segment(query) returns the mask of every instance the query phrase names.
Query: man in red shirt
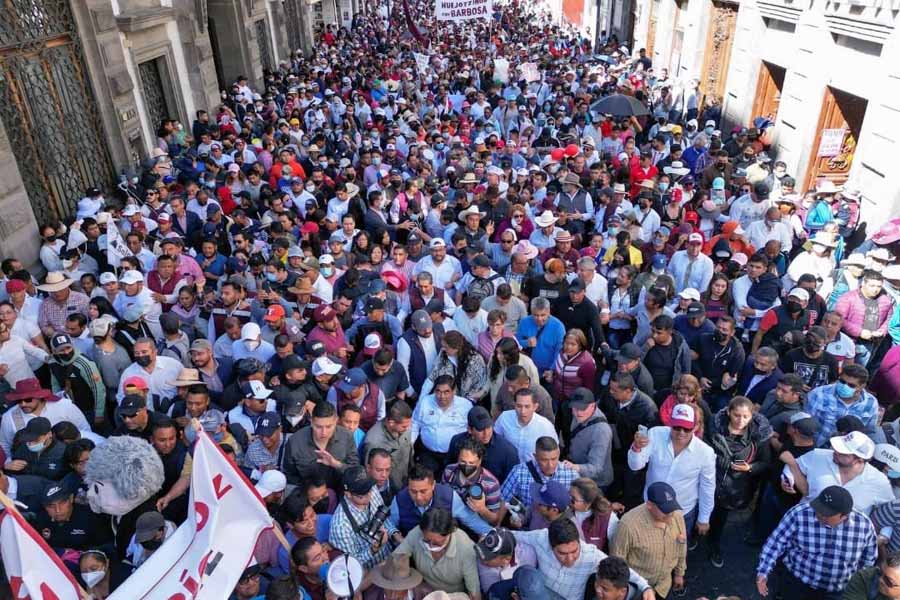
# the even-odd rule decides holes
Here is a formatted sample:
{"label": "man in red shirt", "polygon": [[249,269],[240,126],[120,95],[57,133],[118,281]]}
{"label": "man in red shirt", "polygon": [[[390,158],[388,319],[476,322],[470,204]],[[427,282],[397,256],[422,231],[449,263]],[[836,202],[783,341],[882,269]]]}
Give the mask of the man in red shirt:
{"label": "man in red shirt", "polygon": [[652,165],[652,152],[645,151],[641,153],[639,165],[635,169],[632,164],[630,175],[630,186],[631,184],[630,194],[632,198],[636,197],[640,190],[640,183],[647,179],[652,179],[658,176],[659,172],[656,166]]}

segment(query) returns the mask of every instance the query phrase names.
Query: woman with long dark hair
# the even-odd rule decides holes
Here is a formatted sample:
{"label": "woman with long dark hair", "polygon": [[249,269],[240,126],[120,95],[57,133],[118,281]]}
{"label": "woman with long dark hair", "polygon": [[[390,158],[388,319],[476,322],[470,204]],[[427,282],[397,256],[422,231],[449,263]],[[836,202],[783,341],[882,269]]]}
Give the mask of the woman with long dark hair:
{"label": "woman with long dark hair", "polygon": [[539,382],[539,374],[536,366],[530,357],[520,351],[519,343],[514,338],[503,338],[495,345],[488,368],[489,387],[492,413],[499,414],[499,407],[497,403],[497,398],[500,391],[505,382],[505,372],[507,367],[514,365],[523,366],[532,382]]}
{"label": "woman with long dark hair", "polygon": [[451,375],[454,379],[458,395],[467,399],[476,404],[488,394],[489,387],[486,375],[487,371],[484,359],[459,331],[450,331],[445,334],[442,341],[442,347],[436,359],[432,370],[423,386],[422,396],[429,394],[436,380],[440,375]]}
{"label": "woman with long dark hair", "polygon": [[701,294],[701,302],[705,305],[707,318],[712,321],[716,321],[719,317],[731,314],[733,306],[733,300],[731,290],[731,283],[727,276],[721,273],[714,274],[706,291]]}

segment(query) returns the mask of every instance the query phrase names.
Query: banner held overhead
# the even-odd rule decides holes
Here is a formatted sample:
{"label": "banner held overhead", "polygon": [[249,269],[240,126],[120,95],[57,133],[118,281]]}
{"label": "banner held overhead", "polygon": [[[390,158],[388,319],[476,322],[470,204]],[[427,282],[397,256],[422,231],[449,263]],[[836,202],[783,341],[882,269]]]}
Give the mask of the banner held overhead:
{"label": "banner held overhead", "polygon": [[482,18],[485,19],[490,19],[492,15],[492,0],[435,0],[435,14],[438,21],[463,21]]}

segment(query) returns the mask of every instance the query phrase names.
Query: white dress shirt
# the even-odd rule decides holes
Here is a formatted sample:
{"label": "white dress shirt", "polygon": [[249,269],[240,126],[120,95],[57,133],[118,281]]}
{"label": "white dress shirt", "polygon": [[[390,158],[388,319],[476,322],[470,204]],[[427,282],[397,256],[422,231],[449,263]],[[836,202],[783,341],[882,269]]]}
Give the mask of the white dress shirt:
{"label": "white dress shirt", "polygon": [[453,321],[456,330],[462,334],[468,342],[477,348],[478,344],[478,335],[483,331],[487,330],[488,326],[487,319],[487,312],[483,309],[479,309],[474,318],[472,318],[460,308],[454,312]]}
{"label": "white dress shirt", "polygon": [[782,222],[776,222],[770,228],[764,219],[753,222],[747,230],[747,235],[750,242],[757,250],[762,250],[768,241],[773,240],[777,240],[781,242],[782,251],[789,252],[792,247],[793,240],[791,231],[788,225]]}
{"label": "white dress shirt", "polygon": [[414,276],[424,271],[432,275],[434,287],[447,290],[447,285],[454,282],[454,277],[458,274],[461,279],[462,273],[461,265],[458,258],[448,255],[439,264],[435,263],[431,256],[424,257],[417,262],[413,270]]}
{"label": "white dress shirt", "polygon": [[536,442],[538,438],[545,436],[551,437],[558,442],[558,437],[554,425],[547,418],[535,413],[528,424],[522,425],[515,410],[508,410],[501,413],[494,426],[494,432],[502,437],[516,447],[520,463],[524,463],[533,458]]}
{"label": "white dress shirt", "polygon": [[688,446],[676,456],[671,439],[671,428],[664,426],[652,427],[648,432],[650,443],[639,451],[635,451],[633,446],[628,452],[628,465],[631,470],[638,471],[649,464],[644,495],[646,499],[646,488],[654,482],[663,481],[674,487],[677,500],[686,515],[699,505],[697,523],[708,523],[714,506],[715,484],[715,453],[705,442],[694,436]]}
{"label": "white dress shirt", "polygon": [[[157,356],[155,365],[152,373],[148,373],[145,369],[136,363],[133,363],[124,370],[121,376],[117,396],[117,401],[120,405],[125,394],[124,389],[124,381],[132,376],[138,376],[146,381],[151,396],[156,396],[160,399],[171,398],[176,395],[177,388],[169,383],[176,380],[180,374],[183,367],[181,362],[173,358],[165,356]],[[151,403],[148,398],[148,406]]]}
{"label": "white dress shirt", "polygon": [[595,272],[591,281],[586,284],[585,292],[588,299],[599,307],[601,301],[608,304],[609,300],[608,289],[608,282],[606,278],[598,273]]}
{"label": "white dress shirt", "polygon": [[[868,515],[873,507],[894,499],[891,485],[887,477],[870,464],[866,464],[864,470],[858,475],[846,483],[842,483],[838,466],[833,459],[834,450],[820,448],[807,453],[797,459],[798,466],[807,479],[809,488],[805,500],[816,498],[827,487],[835,485],[845,488],[853,497],[853,508]],[[784,472],[789,474],[789,468],[785,465]]]}
{"label": "white dress shirt", "polygon": [[685,285],[685,276],[688,272],[690,260],[686,250],[681,250],[674,253],[669,263],[667,271],[673,277],[677,294],[690,287],[702,292],[707,289],[714,273],[714,265],[710,257],[701,253],[694,260],[694,264],[690,271],[690,275]]}
{"label": "white dress shirt", "polygon": [[435,452],[446,453],[449,449],[451,439],[455,435],[466,431],[468,426],[467,417],[469,411],[473,405],[469,400],[459,396],[454,396],[453,401],[447,409],[440,408],[433,393],[421,398],[417,404],[413,413],[411,431],[411,441],[414,443],[420,435],[425,447]]}
{"label": "white dress shirt", "polygon": [[652,240],[654,233],[661,227],[661,218],[657,212],[650,207],[647,213],[642,212],[641,207],[634,207],[634,214],[641,231],[640,236],[640,241],[648,243]]}

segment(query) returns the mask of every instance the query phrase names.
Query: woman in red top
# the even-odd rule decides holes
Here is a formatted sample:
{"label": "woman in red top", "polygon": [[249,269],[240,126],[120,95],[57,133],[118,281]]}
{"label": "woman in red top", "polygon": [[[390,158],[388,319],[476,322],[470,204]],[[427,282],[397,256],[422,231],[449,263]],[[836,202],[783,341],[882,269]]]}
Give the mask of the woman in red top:
{"label": "woman in red top", "polygon": [[712,278],[706,291],[701,294],[701,301],[704,305],[706,309],[706,315],[709,320],[714,321],[720,317],[731,314],[733,306],[733,300],[731,290],[731,284],[727,276],[722,273],[715,273]]}
{"label": "woman in red top", "polygon": [[579,533],[584,541],[595,546],[604,552],[608,552],[609,541],[615,534],[619,520],[616,512],[624,510],[624,506],[618,503],[610,503],[593,479],[581,477],[572,482],[570,489],[570,505],[574,519],[579,528]]}
{"label": "woman in red top", "polygon": [[596,372],[596,363],[590,352],[586,335],[579,329],[572,329],[565,336],[561,352],[558,356],[553,371],[545,371],[545,378],[552,383],[554,397],[559,401],[568,398],[575,389],[582,387],[593,389]]}
{"label": "woman in red top", "polygon": [[702,398],[702,391],[699,381],[695,376],[687,374],[681,377],[673,388],[672,392],[661,405],[659,413],[663,425],[671,426],[672,410],[676,404],[687,404],[693,407],[695,411],[703,415],[703,419],[697,419],[694,435],[704,440],[705,432],[709,430],[707,426],[712,415],[709,406]]}

